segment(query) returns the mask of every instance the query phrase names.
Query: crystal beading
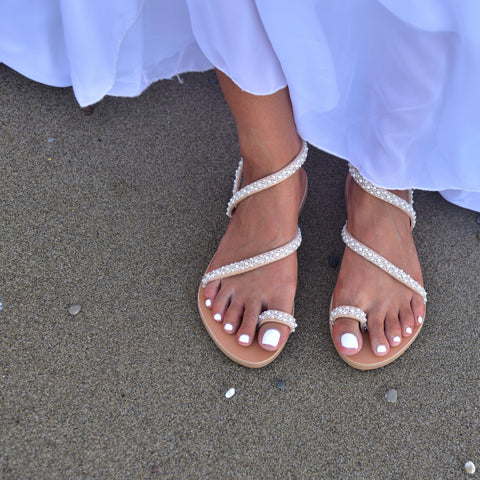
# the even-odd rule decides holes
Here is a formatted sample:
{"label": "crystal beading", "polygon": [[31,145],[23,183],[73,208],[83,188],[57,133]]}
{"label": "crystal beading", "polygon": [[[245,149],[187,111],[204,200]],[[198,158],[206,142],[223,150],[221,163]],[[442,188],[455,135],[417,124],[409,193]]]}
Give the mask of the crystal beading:
{"label": "crystal beading", "polygon": [[359,308],[350,306],[340,306],[333,309],[330,313],[330,325],[334,326],[336,319],[341,318],[351,318],[357,320],[361,325],[362,331],[367,331],[367,317],[365,313]]}
{"label": "crystal beading", "polygon": [[353,237],[348,231],[346,223],[342,230],[342,239],[347,246],[356,253],[383,270],[385,272],[421,296],[425,304],[427,301],[427,295],[425,289],[409,275],[401,269],[397,267],[376,252]]}
{"label": "crystal beading", "polygon": [[413,190],[409,190],[409,197],[410,203],[385,189],[376,186],[363,177],[353,165],[349,164],[349,172],[357,184],[363,189],[370,194],[400,209],[410,217],[411,223],[411,229],[413,230],[416,220],[416,214],[413,208]]}
{"label": "crystal beading", "polygon": [[205,274],[202,280],[203,288],[212,281],[240,274],[263,266],[274,262],[283,259],[298,249],[302,240],[300,229],[297,227],[296,233],[293,239],[289,242],[282,246],[256,256],[220,267]]}
{"label": "crystal beading", "polygon": [[241,158],[238,165],[237,170],[236,168],[234,183],[232,191],[232,197],[239,190],[240,186],[240,182],[242,177],[243,169],[243,158]]}
{"label": "crystal beading", "polygon": [[257,326],[259,327],[265,323],[270,322],[285,324],[290,328],[291,332],[294,332],[297,326],[298,326],[294,317],[288,313],[277,310],[267,310],[260,314],[258,319]]}
{"label": "crystal beading", "polygon": [[243,170],[243,160],[240,160],[238,167],[236,171],[232,196],[227,207],[227,215],[231,217],[233,210],[241,201],[250,196],[261,191],[271,187],[285,180],[292,175],[302,166],[306,159],[308,152],[308,147],[306,142],[303,142],[302,148],[297,156],[288,164],[283,168],[277,172],[254,182],[239,190],[240,181]]}

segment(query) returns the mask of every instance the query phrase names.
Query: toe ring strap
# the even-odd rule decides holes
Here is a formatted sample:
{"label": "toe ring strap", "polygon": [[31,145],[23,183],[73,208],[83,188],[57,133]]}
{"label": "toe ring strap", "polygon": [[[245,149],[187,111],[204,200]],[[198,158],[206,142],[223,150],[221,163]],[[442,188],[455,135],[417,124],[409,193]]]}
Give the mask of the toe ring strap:
{"label": "toe ring strap", "polygon": [[260,314],[259,319],[258,317],[257,327],[259,327],[265,323],[269,322],[273,322],[287,325],[290,329],[291,332],[294,332],[297,325],[295,318],[291,315],[285,312],[277,310],[267,310]]}
{"label": "toe ring strap", "polygon": [[363,331],[367,331],[367,317],[365,313],[361,309],[357,307],[347,306],[340,306],[333,309],[330,313],[330,325],[333,326],[338,318],[349,318],[357,320],[360,324]]}

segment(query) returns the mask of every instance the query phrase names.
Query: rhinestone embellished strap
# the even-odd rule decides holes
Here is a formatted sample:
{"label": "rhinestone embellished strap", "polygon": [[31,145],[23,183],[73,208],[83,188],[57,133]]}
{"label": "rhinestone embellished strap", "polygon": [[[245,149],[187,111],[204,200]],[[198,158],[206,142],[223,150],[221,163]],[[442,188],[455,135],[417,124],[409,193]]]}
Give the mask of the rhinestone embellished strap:
{"label": "rhinestone embellished strap", "polygon": [[344,225],[342,232],[342,239],[347,246],[356,253],[383,270],[385,272],[421,296],[426,304],[427,301],[427,295],[425,289],[409,275],[401,269],[397,267],[373,250],[356,239],[348,232],[347,225]]}
{"label": "rhinestone embellished strap", "polygon": [[292,175],[302,166],[306,159],[308,152],[307,142],[303,142],[302,148],[297,156],[286,166],[277,172],[254,182],[239,190],[238,190],[243,169],[243,162],[241,159],[236,172],[233,190],[233,194],[227,206],[227,215],[231,217],[233,210],[241,201],[250,196],[261,191],[271,187],[285,180]]}
{"label": "rhinestone embellished strap", "polygon": [[232,197],[236,194],[240,187],[240,183],[242,178],[243,168],[243,158],[241,158],[238,165],[237,170],[236,168],[234,183],[232,191]]}
{"label": "rhinestone embellished strap", "polygon": [[334,325],[336,319],[341,318],[351,318],[357,320],[361,325],[362,331],[367,331],[367,319],[366,315],[360,308],[349,306],[339,306],[332,310],[330,314],[330,325]]}
{"label": "rhinestone embellished strap", "polygon": [[349,164],[349,171],[352,177],[358,185],[370,194],[400,209],[410,217],[411,223],[411,229],[413,230],[416,220],[416,215],[412,205],[413,203],[413,191],[409,190],[409,195],[410,203],[385,189],[376,186],[363,177],[353,165]]}
{"label": "rhinestone embellished strap", "polygon": [[300,245],[302,240],[300,229],[297,227],[296,233],[293,239],[289,242],[282,246],[256,256],[220,267],[205,274],[201,281],[204,288],[209,282],[223,278],[225,278],[247,272],[282,259],[296,251]]}
{"label": "rhinestone embellished strap", "polygon": [[270,322],[285,324],[290,328],[291,332],[294,332],[297,326],[295,318],[291,315],[285,312],[277,310],[268,310],[259,315],[257,326],[259,327],[265,323]]}

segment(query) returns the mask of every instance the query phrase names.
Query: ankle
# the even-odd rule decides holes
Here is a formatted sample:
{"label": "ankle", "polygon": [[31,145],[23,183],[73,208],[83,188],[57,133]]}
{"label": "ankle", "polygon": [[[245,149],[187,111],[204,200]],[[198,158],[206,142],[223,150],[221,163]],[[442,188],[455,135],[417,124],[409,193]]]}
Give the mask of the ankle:
{"label": "ankle", "polygon": [[[347,183],[347,197],[346,201],[348,224],[349,231],[355,236],[359,238],[371,238],[372,235],[379,236],[385,235],[390,231],[393,225],[397,235],[401,233],[410,236],[411,234],[411,226],[409,217],[403,212],[395,206],[389,204],[382,200],[375,197],[364,190],[349,176],[349,183]],[[389,190],[390,192],[407,201],[409,197],[409,190]]]}
{"label": "ankle", "polygon": [[260,141],[251,135],[247,138],[239,136],[240,140],[240,150],[243,161],[243,169],[244,185],[265,177],[280,170],[293,160],[298,154],[302,147],[302,140],[295,132],[295,136],[289,139],[282,139],[278,141]]}

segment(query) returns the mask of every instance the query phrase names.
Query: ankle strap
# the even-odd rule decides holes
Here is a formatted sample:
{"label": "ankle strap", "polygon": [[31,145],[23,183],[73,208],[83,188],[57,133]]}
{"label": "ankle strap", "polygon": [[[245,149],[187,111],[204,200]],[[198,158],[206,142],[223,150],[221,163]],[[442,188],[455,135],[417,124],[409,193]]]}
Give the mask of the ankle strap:
{"label": "ankle strap", "polygon": [[398,208],[404,212],[410,217],[411,229],[413,230],[416,220],[416,214],[413,208],[413,190],[409,190],[409,201],[406,201],[389,191],[376,186],[363,177],[353,165],[349,164],[349,173],[357,184],[368,193]]}
{"label": "ankle strap", "polygon": [[241,201],[250,196],[261,191],[271,187],[285,180],[292,175],[302,166],[306,159],[308,152],[308,147],[306,142],[303,142],[303,145],[298,155],[287,165],[277,172],[254,182],[239,190],[240,182],[243,171],[243,160],[240,160],[235,176],[233,191],[233,195],[230,200],[227,207],[227,214],[230,218],[234,209]]}

